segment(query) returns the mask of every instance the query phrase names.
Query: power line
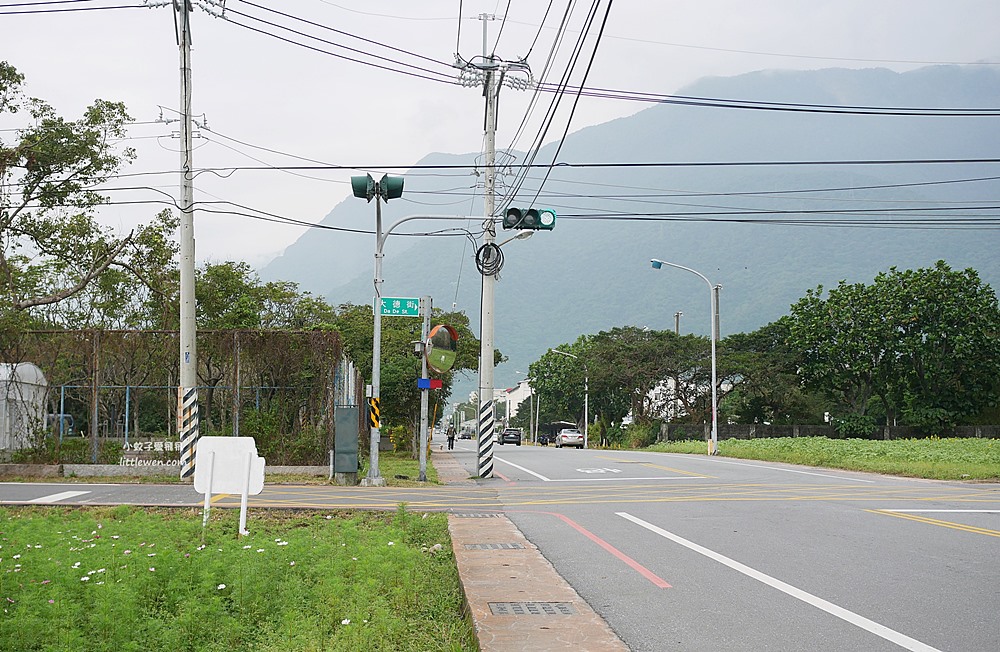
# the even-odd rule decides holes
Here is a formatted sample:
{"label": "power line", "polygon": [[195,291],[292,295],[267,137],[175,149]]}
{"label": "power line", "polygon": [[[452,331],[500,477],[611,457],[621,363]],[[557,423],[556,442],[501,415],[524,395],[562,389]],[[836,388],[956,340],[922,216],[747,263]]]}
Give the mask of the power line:
{"label": "power line", "polygon": [[[748,161],[606,162],[559,162],[552,164],[522,164],[512,163],[496,164],[496,168],[533,169],[546,169],[551,166],[569,169],[610,169],[748,167],[855,166],[967,164],[1000,164],[1000,158],[952,158],[926,159],[889,159]],[[286,170],[471,170],[481,166],[468,164],[371,165],[367,164],[346,165],[280,166],[233,166],[205,168],[200,172]]]}
{"label": "power line", "polygon": [[[278,40],[326,55],[387,71],[451,85],[458,85],[457,81],[441,73],[434,71],[427,71],[432,74],[440,75],[444,78],[433,77],[423,74],[410,72],[332,52],[287,38],[237,21],[227,17],[226,21],[231,24]],[[401,65],[421,70],[425,70],[415,65],[389,60]],[[318,38],[303,34],[305,37],[329,43]],[[389,59],[366,53],[369,56],[381,59]],[[281,27],[286,30],[301,34],[292,29]],[[267,22],[260,19],[254,19],[263,22]],[[347,47],[334,44],[340,47]]]}
{"label": "power line", "polygon": [[[273,33],[251,27],[231,19],[228,15],[235,15],[250,19],[271,27],[284,30],[293,34],[357,54],[415,70],[432,75],[438,75],[446,79],[441,80],[435,79],[435,81],[447,81],[454,83],[450,73],[443,73],[419,66],[351,47],[312,35],[232,9],[228,9],[225,17],[228,22],[249,29],[289,42],[305,47],[310,47],[298,42],[283,38]],[[314,48],[310,48],[339,58],[396,72],[405,73],[405,71],[375,64],[367,61]],[[377,44],[395,50],[389,46],[365,39],[360,39],[368,42]],[[346,33],[337,31],[345,35]],[[287,16],[289,14],[281,14]],[[433,79],[428,77],[424,78]]]}
{"label": "power line", "polygon": [[[7,11],[0,11],[0,15],[33,15],[53,13],[62,13],[124,9],[135,9],[146,8],[142,5],[114,5],[112,6],[82,7],[60,8],[53,8],[29,10]],[[4,5],[0,5],[0,9],[8,7],[27,6],[32,6],[50,4],[57,4],[57,2],[39,2],[37,3],[24,3]],[[60,0],[63,2],[87,2],[92,0]]]}
{"label": "power line", "polygon": [[[632,101],[656,104],[716,108],[805,113],[926,117],[1000,117],[1000,108],[957,107],[953,108],[917,107],[889,107],[836,105],[742,100],[647,93],[583,87],[575,90],[585,96],[591,97]],[[551,85],[539,84],[540,91],[552,93],[562,93],[569,89]]]}
{"label": "power line", "polygon": [[450,64],[423,55],[399,48],[374,40],[363,37],[341,30],[334,28],[268,7],[244,0],[239,0],[244,4],[304,23],[308,25],[333,32],[345,36],[359,40],[363,42],[385,48],[406,55],[450,68]]}

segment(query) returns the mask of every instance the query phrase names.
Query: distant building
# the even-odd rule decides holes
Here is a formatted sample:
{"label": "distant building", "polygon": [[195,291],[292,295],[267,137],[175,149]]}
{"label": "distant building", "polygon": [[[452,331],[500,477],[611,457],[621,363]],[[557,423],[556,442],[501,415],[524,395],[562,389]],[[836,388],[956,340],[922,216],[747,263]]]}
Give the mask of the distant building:
{"label": "distant building", "polygon": [[522,402],[528,399],[532,395],[532,391],[529,380],[525,379],[520,381],[515,387],[504,390],[507,403],[509,410],[509,415],[512,419],[518,412]]}
{"label": "distant building", "polygon": [[30,363],[2,363],[0,367],[0,450],[10,451],[31,447],[34,443],[33,436],[44,428],[48,385],[44,375],[40,368]]}

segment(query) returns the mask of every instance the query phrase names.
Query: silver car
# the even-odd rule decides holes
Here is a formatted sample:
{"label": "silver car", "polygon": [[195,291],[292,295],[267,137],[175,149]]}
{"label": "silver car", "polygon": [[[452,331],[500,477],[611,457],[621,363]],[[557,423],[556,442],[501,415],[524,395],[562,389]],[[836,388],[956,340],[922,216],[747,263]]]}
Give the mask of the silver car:
{"label": "silver car", "polygon": [[584,436],[577,428],[564,428],[556,435],[555,442],[556,447],[572,446],[582,449],[584,446]]}

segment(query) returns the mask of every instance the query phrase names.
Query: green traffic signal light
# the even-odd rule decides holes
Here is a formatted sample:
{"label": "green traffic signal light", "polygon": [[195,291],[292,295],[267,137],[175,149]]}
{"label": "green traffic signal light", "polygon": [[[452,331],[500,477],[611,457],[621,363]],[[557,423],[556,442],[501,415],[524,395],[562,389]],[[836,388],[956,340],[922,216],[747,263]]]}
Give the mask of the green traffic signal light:
{"label": "green traffic signal light", "polygon": [[556,220],[556,214],[554,210],[550,209],[541,209],[538,213],[538,225],[536,228],[543,230],[551,230],[554,228]]}
{"label": "green traffic signal light", "polygon": [[512,207],[507,210],[503,219],[503,229],[509,229],[532,230],[550,230],[554,228],[556,219],[556,215],[554,211],[550,209],[520,208]]}

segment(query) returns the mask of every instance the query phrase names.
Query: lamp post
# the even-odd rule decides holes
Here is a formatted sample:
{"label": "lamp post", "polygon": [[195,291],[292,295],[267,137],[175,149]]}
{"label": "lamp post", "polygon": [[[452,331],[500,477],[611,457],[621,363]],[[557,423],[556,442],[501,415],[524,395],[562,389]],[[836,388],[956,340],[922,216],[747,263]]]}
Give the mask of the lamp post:
{"label": "lamp post", "polygon": [[379,468],[380,416],[380,360],[381,338],[381,296],[383,247],[390,233],[397,227],[407,221],[421,219],[466,220],[468,216],[426,215],[415,215],[400,219],[383,232],[382,225],[381,202],[401,197],[403,191],[404,181],[402,177],[392,177],[385,175],[376,183],[370,174],[363,176],[351,176],[353,196],[360,198],[364,198],[369,202],[374,198],[376,202],[376,237],[374,259],[374,280],[375,296],[373,302],[373,327],[372,378],[370,398],[370,461],[367,475],[362,481],[362,486],[385,486],[385,479],[380,476]]}
{"label": "lamp post", "polygon": [[717,329],[717,291],[721,286],[713,286],[707,277],[695,270],[684,266],[657,259],[651,259],[651,264],[654,269],[659,269],[665,265],[690,272],[698,276],[708,285],[710,301],[710,321],[711,363],[711,394],[712,398],[711,423],[711,439],[709,445],[709,455],[718,455],[717,393],[716,340],[718,336]]}
{"label": "lamp post", "polygon": [[380,476],[379,469],[380,415],[380,359],[381,337],[381,311],[380,300],[382,280],[381,276],[382,248],[383,243],[381,201],[401,197],[404,183],[403,178],[384,175],[377,184],[370,175],[351,177],[352,190],[355,197],[364,198],[369,202],[374,198],[376,202],[376,242],[374,262],[374,279],[375,297],[373,301],[373,336],[372,381],[370,397],[370,460],[367,476],[362,481],[363,486],[384,486],[385,480]]}
{"label": "lamp post", "polygon": [[[589,373],[585,361],[580,360],[585,372],[585,413],[584,436],[584,448],[588,448],[589,411]],[[549,349],[551,352],[576,359],[579,359],[579,356],[556,349]]]}

